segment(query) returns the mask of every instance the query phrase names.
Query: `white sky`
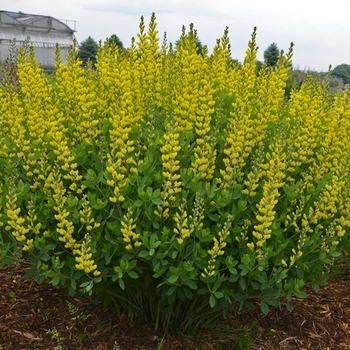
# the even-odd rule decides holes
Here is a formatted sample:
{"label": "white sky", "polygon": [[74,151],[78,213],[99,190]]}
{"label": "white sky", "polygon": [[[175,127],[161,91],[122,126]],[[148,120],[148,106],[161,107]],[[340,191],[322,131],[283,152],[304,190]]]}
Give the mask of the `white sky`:
{"label": "white sky", "polygon": [[[334,67],[343,63],[350,64],[350,0],[342,0],[322,1],[304,0],[285,1],[281,0],[30,0],[0,0],[0,10],[12,11],[16,12],[20,11],[30,14],[48,15],[61,20],[76,20],[76,38],[80,42],[91,36],[97,41],[105,39],[115,33],[122,41],[125,47],[130,46],[131,38],[139,32],[140,17],[144,15],[147,26],[152,12],[156,14],[160,40],[167,32],[168,42],[174,42],[180,37],[182,25],[188,26],[193,22],[202,44],[206,44],[211,52],[217,38],[221,37],[226,26],[229,28],[232,51],[232,57],[242,61],[254,26],[258,27],[257,40],[259,48],[258,59],[263,60],[263,52],[274,41],[279,48],[287,51],[291,41],[295,43],[293,64],[296,68],[327,71],[330,64]],[[74,21],[67,24],[74,29]]]}

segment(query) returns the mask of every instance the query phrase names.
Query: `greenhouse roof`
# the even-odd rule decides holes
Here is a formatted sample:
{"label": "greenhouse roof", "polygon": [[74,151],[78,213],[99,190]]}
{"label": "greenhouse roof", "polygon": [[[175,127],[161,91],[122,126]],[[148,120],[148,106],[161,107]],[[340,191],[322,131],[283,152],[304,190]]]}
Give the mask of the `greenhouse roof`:
{"label": "greenhouse roof", "polygon": [[43,47],[46,46],[55,46],[57,42],[61,46],[68,46],[72,45],[72,40],[74,36],[75,29],[71,29],[67,24],[50,16],[36,15],[5,11],[0,11],[0,39],[3,44],[8,44],[14,39],[19,42],[23,42],[29,37],[33,46]]}
{"label": "greenhouse roof", "polygon": [[7,27],[27,29],[42,31],[55,31],[59,32],[72,33],[76,30],[71,29],[67,24],[50,16],[39,15],[25,14],[20,12],[0,11],[0,27]]}

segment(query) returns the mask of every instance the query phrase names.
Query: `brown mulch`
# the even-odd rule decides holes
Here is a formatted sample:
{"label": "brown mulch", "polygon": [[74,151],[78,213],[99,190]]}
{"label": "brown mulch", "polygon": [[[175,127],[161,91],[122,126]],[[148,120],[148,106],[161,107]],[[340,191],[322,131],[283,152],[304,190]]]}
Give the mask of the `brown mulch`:
{"label": "brown mulch", "polygon": [[256,311],[245,310],[233,314],[226,320],[221,320],[205,329],[192,334],[169,334],[165,336],[160,332],[153,331],[146,325],[130,324],[126,318],[119,317],[88,299],[79,300],[65,296],[64,289],[55,287],[48,284],[38,285],[34,279],[24,278],[25,267],[6,266],[0,269],[0,349],[9,350],[16,349],[61,349],[156,350],[164,337],[163,350],[178,350],[249,349],[256,350],[273,349],[300,350],[306,349],[341,350],[350,349],[350,272],[346,269],[338,276],[330,280],[328,285],[322,288],[316,293],[309,288],[304,289],[309,295],[307,299],[295,299],[293,313],[275,308],[266,316],[260,313],[257,306]]}

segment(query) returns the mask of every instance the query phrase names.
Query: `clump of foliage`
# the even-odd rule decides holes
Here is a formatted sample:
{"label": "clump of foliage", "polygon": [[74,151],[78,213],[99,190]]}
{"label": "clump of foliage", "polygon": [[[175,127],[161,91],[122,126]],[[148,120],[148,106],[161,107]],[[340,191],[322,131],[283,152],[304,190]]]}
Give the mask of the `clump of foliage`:
{"label": "clump of foliage", "polygon": [[350,220],[350,178],[349,174],[350,134],[350,90],[330,94],[327,81],[320,82],[310,77],[285,100],[285,89],[291,67],[292,47],[286,55],[280,55],[274,67],[264,64],[257,75],[256,28],[249,42],[244,62],[240,64],[232,62],[227,28],[217,43],[212,56],[198,54],[195,33],[192,29],[173,52],[165,41],[160,46],[154,13],[147,29],[141,17],[140,32],[126,53],[106,41],[97,52],[95,70],[89,65],[83,70],[77,47],[71,48],[65,65],[57,49],[54,80],[49,80],[35,59],[34,51],[19,50],[16,61],[20,90],[0,89],[0,249],[0,263],[13,263],[27,256],[31,266],[26,276],[57,286],[66,286],[70,296],[93,295],[132,319],[149,321],[156,328],[194,328],[202,326],[236,307],[252,307],[252,300],[259,300],[262,312],[267,313],[270,306],[278,306],[281,298],[286,297],[290,311],[292,295],[304,299],[303,285],[308,282],[316,289],[325,284],[348,239]]}
{"label": "clump of foliage", "polygon": [[350,84],[350,65],[344,64],[343,64],[336,66],[332,71],[332,76],[342,79],[344,84]]}

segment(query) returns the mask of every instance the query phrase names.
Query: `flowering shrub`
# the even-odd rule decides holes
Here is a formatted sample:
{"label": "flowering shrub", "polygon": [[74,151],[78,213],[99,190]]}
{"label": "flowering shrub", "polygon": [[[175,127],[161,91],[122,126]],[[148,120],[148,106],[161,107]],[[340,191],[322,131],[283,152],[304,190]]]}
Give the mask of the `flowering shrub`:
{"label": "flowering shrub", "polygon": [[93,295],[134,319],[152,322],[155,328],[179,327],[183,329],[201,326],[236,306],[250,308],[252,299],[258,299],[265,314],[271,306],[278,306],[281,296],[287,297],[289,310],[292,295],[305,298],[302,288],[307,281],[315,288],[326,283],[333,265],[348,237],[350,207],[349,152],[350,118],[349,89],[332,95],[325,81],[320,83],[310,77],[286,102],[284,96],[292,55],[292,47],[285,56],[282,52],[275,67],[263,66],[257,75],[256,28],[253,33],[242,65],[232,62],[227,28],[209,57],[207,47],[198,55],[196,44],[196,31],[183,32],[175,51],[167,45],[166,36],[160,47],[154,14],[147,30],[141,17],[140,32],[127,52],[107,43],[99,48],[95,70],[88,66],[82,70],[75,46],[71,49],[65,65],[57,49],[54,81],[47,78],[35,58],[33,49],[29,53],[19,50],[16,61],[20,90],[0,90],[0,182],[0,225],[1,263],[12,263],[23,257],[29,257],[30,268],[26,274],[41,283],[48,279],[53,285],[66,286],[70,296]]}

